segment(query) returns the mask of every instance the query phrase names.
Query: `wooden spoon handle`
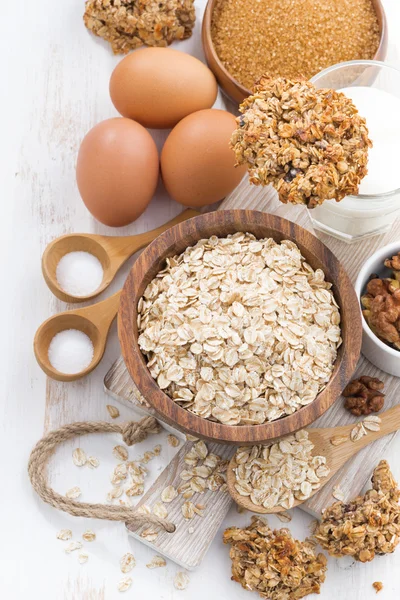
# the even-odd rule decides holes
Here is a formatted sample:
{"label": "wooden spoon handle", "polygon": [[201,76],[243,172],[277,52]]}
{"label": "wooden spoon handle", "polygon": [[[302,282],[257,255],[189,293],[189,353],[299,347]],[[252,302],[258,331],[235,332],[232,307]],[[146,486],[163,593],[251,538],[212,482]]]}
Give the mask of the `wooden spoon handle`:
{"label": "wooden spoon handle", "polygon": [[75,310],[70,312],[84,317],[91,321],[98,329],[100,333],[105,335],[107,334],[112,322],[116,316],[119,306],[121,290],[105,300],[84,308]]}
{"label": "wooden spoon handle", "polygon": [[[319,431],[324,434],[324,442],[332,453],[331,466],[331,476],[349,459],[357,453],[363,448],[380,438],[395,432],[400,429],[400,404],[380,414],[379,416],[381,420],[379,431],[367,431],[367,435],[363,435],[358,441],[351,441],[350,437],[352,430],[356,427],[356,423],[349,425],[326,429],[314,430],[315,432]],[[347,441],[337,446],[331,444],[331,440],[342,436],[348,437]],[[325,449],[320,447],[323,454]]]}
{"label": "wooden spoon handle", "polygon": [[192,209],[187,209],[176,217],[157,228],[140,234],[129,236],[97,236],[97,240],[101,243],[109,255],[110,259],[110,267],[112,272],[115,273],[129,257],[139,250],[147,245],[162,233],[168,229],[188,219],[199,215],[200,213]]}

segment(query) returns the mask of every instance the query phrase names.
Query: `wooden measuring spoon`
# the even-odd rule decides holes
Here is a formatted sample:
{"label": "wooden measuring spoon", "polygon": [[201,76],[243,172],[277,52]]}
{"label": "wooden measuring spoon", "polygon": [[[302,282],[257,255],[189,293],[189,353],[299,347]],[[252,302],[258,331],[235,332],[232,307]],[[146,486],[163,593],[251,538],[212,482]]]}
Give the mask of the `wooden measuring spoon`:
{"label": "wooden measuring spoon", "polygon": [[[354,424],[331,428],[308,428],[309,438],[314,445],[313,455],[325,456],[327,460],[327,465],[330,469],[329,475],[321,480],[321,486],[312,492],[311,497],[321,489],[336,473],[346,462],[363,448],[379,438],[394,432],[400,429],[400,404],[379,415],[381,420],[380,430],[376,432],[370,431],[358,441],[354,442],[350,440],[350,433],[355,426]],[[235,456],[233,456],[229,464],[227,474],[227,482],[229,493],[237,504],[250,511],[257,513],[266,514],[282,512],[287,509],[279,506],[269,509],[254,504],[248,496],[241,496],[235,488],[235,475],[234,470],[236,466]],[[333,445],[330,440],[337,436],[344,436],[348,439],[339,445]],[[296,500],[293,507],[297,506],[304,501]]]}
{"label": "wooden measuring spoon", "polygon": [[[117,314],[121,290],[105,300],[88,307],[62,312],[47,319],[37,330],[34,340],[34,351],[38,364],[49,377],[61,381],[67,382],[74,381],[88,374],[97,366],[104,354],[106,342],[111,325]],[[60,332],[69,329],[79,330],[88,335],[93,344],[94,350],[93,358],[89,366],[81,372],[70,374],[63,373],[54,368],[49,361],[48,354],[49,345],[54,336]]]}
{"label": "wooden measuring spoon", "polygon": [[[200,214],[196,211],[189,208],[179,215],[156,229],[137,235],[116,237],[91,234],[69,234],[59,237],[48,244],[42,256],[42,270],[44,278],[49,288],[55,296],[64,301],[70,303],[83,302],[94,298],[107,288],[120,268],[130,256],[147,245],[163,232],[173,226]],[[92,293],[84,296],[74,296],[64,291],[60,286],[57,280],[56,273],[57,266],[61,258],[66,254],[75,251],[84,251],[92,254],[101,262],[103,269],[103,279],[100,286]]]}

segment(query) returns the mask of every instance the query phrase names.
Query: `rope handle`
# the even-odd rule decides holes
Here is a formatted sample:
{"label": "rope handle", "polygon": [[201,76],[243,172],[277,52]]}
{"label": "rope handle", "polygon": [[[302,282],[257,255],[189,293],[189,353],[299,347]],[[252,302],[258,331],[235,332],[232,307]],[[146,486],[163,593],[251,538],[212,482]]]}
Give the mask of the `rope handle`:
{"label": "rope handle", "polygon": [[120,433],[125,443],[129,446],[142,441],[151,433],[159,432],[160,426],[154,417],[147,416],[137,422],[129,422],[122,424],[117,424],[105,422],[78,422],[66,425],[45,435],[32,450],[28,465],[28,473],[33,488],[43,501],[56,508],[75,516],[94,518],[117,521],[123,521],[137,526],[146,525],[156,525],[171,533],[175,531],[175,525],[166,519],[162,519],[154,515],[136,513],[134,508],[85,503],[70,499],[55,492],[47,483],[46,466],[56,447],[75,436],[93,433]]}

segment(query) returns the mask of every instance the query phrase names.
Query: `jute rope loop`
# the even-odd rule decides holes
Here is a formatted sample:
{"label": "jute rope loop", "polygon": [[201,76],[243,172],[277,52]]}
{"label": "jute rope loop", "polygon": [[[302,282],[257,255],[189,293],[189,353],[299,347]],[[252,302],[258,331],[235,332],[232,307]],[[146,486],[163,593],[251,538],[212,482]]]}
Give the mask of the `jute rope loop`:
{"label": "jute rope loop", "polygon": [[37,443],[31,453],[28,465],[28,473],[33,487],[42,500],[56,508],[75,516],[127,522],[138,526],[145,525],[156,525],[171,533],[175,531],[175,525],[167,520],[151,515],[137,513],[133,508],[79,502],[61,495],[56,492],[48,485],[46,475],[46,464],[58,445],[76,436],[93,433],[105,433],[112,432],[121,434],[125,443],[129,446],[144,440],[149,433],[155,433],[160,430],[157,421],[152,417],[146,417],[138,422],[129,422],[122,424],[118,424],[103,422],[78,422],[64,426],[47,434]]}

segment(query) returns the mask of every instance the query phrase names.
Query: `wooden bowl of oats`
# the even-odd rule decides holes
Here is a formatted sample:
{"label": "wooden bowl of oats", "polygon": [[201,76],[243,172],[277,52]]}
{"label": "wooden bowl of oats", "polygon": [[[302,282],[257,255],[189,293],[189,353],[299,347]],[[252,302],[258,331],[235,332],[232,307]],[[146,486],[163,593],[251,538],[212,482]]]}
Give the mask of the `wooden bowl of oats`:
{"label": "wooden bowl of oats", "polygon": [[208,213],[188,220],[167,230],[149,245],[133,265],[122,291],[118,321],[118,331],[124,360],[135,385],[146,400],[166,422],[186,433],[218,442],[244,445],[267,441],[306,427],[324,413],[336,400],[352,375],[360,355],[361,339],[361,315],[358,300],[345,270],[327,247],[308,231],[285,219],[256,211],[229,210]]}
{"label": "wooden bowl of oats", "polygon": [[203,19],[202,30],[202,42],[207,63],[225,94],[239,104],[250,94],[254,84],[262,75],[291,78],[301,76],[309,79],[324,69],[344,61],[371,59],[385,61],[388,41],[387,21],[381,0],[354,0],[350,3],[337,3],[330,0],[314,0],[310,2],[297,3],[287,0],[260,0],[256,3],[251,0],[208,0]]}

